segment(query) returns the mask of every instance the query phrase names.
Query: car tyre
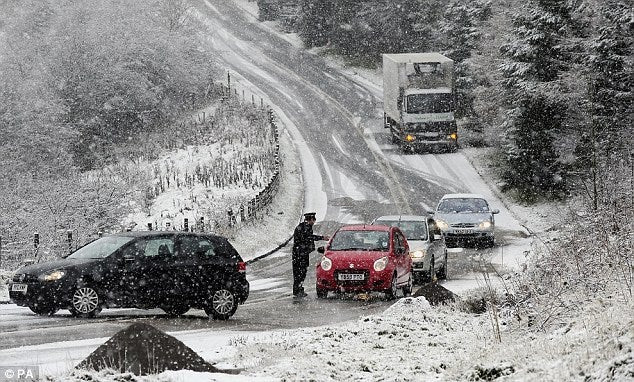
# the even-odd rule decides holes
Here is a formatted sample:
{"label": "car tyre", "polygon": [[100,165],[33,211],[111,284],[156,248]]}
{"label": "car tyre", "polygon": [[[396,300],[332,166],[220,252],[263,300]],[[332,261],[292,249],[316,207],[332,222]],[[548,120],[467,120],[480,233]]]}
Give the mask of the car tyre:
{"label": "car tyre", "polygon": [[191,309],[190,308],[189,306],[185,304],[175,304],[171,305],[166,305],[161,307],[162,311],[163,309],[167,315],[172,317],[176,317],[181,316]]}
{"label": "car tyre", "polygon": [[235,295],[230,289],[222,288],[212,292],[208,307],[205,308],[205,311],[211,318],[219,320],[227,320],[236,312],[238,303]]}
{"label": "car tyre", "polygon": [[405,297],[411,296],[413,288],[413,283],[412,274],[410,273],[407,284],[402,288],[404,298]]}
{"label": "car tyre", "polygon": [[391,281],[390,288],[384,292],[387,300],[391,300],[396,298],[398,289],[397,284],[397,278],[396,273],[393,273],[392,279]]}
{"label": "car tyre", "polygon": [[431,282],[433,282],[436,275],[435,268],[435,259],[432,255],[432,257],[430,261],[430,265],[429,269],[426,273],[426,281]]}
{"label": "car tyre", "polygon": [[29,306],[29,309],[36,314],[42,316],[51,316],[55,314],[59,309],[55,307],[53,307],[46,305],[35,305],[33,306]]}
{"label": "car tyre", "polygon": [[328,294],[328,291],[324,289],[318,288],[317,287],[316,292],[317,298],[323,299],[327,298]]}
{"label": "car tyre", "polygon": [[447,278],[447,271],[448,265],[447,252],[445,252],[444,259],[444,263],[441,269],[436,275],[439,280],[446,280]]}
{"label": "car tyre", "polygon": [[75,316],[87,318],[96,316],[100,312],[102,308],[101,306],[102,300],[96,290],[92,286],[83,285],[85,286],[80,286],[75,289],[71,297],[70,313]]}

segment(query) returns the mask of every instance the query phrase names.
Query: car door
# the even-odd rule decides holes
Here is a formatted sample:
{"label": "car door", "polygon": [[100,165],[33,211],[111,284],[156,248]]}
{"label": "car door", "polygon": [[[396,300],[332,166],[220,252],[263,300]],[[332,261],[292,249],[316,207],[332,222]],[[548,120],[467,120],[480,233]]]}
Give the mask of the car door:
{"label": "car door", "polygon": [[177,283],[175,290],[178,295],[185,296],[193,301],[205,302],[212,291],[227,283],[228,268],[235,267],[229,257],[225,256],[218,241],[213,236],[193,235],[185,235],[180,236],[179,241],[178,259],[173,270]]}
{"label": "car door", "polygon": [[[434,268],[438,270],[444,266],[446,254],[446,247],[444,243],[444,239],[440,230],[433,219],[429,219],[427,222],[428,230],[428,236],[430,243],[430,253],[434,255],[435,263]],[[435,239],[435,236],[440,236],[440,239]]]}
{"label": "car door", "polygon": [[396,265],[397,275],[397,281],[399,284],[406,283],[408,279],[411,266],[411,259],[409,253],[409,247],[407,241],[405,237],[400,230],[394,228],[394,249]]}
{"label": "car door", "polygon": [[129,246],[124,249],[122,254],[124,265],[122,288],[125,292],[125,305],[149,308],[159,306],[164,299],[169,287],[171,277],[168,265],[174,252],[175,243],[172,235],[161,236],[143,237],[136,240]]}
{"label": "car door", "polygon": [[172,283],[169,292],[172,299],[177,298],[183,300],[183,302],[190,302],[195,300],[199,281],[199,273],[196,253],[198,250],[198,236],[193,234],[181,234],[177,237],[175,254],[169,264],[170,273],[172,277]]}
{"label": "car door", "polygon": [[433,258],[435,262],[433,267],[438,270],[443,260],[443,254],[439,252],[439,240],[434,239],[434,223],[432,219],[428,219],[426,223],[428,240],[429,243],[428,252],[430,259]]}

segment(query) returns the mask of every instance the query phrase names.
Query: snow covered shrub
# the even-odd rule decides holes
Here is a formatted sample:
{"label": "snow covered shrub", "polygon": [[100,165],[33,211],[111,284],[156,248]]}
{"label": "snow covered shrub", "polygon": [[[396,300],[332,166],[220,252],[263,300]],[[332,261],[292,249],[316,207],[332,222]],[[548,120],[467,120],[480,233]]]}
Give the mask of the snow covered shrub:
{"label": "snow covered shrub", "polygon": [[632,283],[634,279],[634,246],[632,240],[634,236],[634,226],[631,219],[621,221],[616,232],[604,214],[580,215],[577,211],[567,218],[572,222],[563,227],[559,238],[536,248],[531,262],[524,276],[518,283],[514,291],[516,300],[515,308],[518,317],[524,317],[530,325],[534,324],[538,330],[565,322],[580,313],[586,306],[594,301],[601,301],[608,304],[616,304],[632,300]]}
{"label": "snow covered shrub", "polygon": [[469,313],[480,314],[485,313],[489,305],[501,305],[503,297],[494,289],[485,286],[473,289],[466,293],[457,304],[460,310]]}

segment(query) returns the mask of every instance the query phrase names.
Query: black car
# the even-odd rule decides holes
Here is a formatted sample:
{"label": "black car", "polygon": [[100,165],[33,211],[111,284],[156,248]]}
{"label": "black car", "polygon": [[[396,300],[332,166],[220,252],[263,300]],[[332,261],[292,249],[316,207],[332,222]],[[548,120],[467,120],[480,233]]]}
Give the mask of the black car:
{"label": "black car", "polygon": [[169,315],[180,316],[192,308],[204,309],[211,318],[226,320],[235,313],[238,304],[244,303],[249,294],[249,284],[246,278],[246,264],[226,238],[210,234],[148,231],[144,232],[127,232],[102,237],[82,247],[63,259],[26,266],[18,270],[9,284],[10,299],[19,306],[26,306],[39,315],[50,315],[61,309],[68,308],[73,315],[84,317],[94,316],[105,307],[161,308]]}

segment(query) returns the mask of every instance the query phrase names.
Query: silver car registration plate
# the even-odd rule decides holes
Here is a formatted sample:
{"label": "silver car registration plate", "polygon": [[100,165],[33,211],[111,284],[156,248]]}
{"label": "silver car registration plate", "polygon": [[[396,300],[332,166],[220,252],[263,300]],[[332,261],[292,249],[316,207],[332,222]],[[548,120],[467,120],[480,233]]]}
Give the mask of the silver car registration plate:
{"label": "silver car registration plate", "polygon": [[27,284],[23,284],[15,283],[16,284],[12,284],[11,291],[17,292],[21,292],[26,293],[27,291]]}
{"label": "silver car registration plate", "polygon": [[459,234],[469,234],[473,232],[472,230],[468,229],[456,229],[455,232]]}
{"label": "silver car registration plate", "polygon": [[364,274],[348,274],[342,273],[338,275],[339,279],[339,280],[346,281],[363,281],[365,278]]}

